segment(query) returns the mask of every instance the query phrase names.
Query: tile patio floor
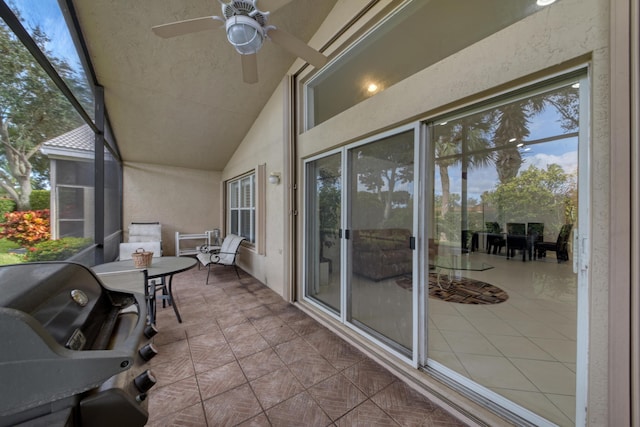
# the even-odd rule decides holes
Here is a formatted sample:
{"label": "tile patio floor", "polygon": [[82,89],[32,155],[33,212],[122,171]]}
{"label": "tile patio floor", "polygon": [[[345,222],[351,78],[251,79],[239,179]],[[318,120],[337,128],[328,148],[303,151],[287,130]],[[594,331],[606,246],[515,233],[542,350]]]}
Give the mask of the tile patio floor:
{"label": "tile patio floor", "polygon": [[233,270],[223,267],[215,268],[208,286],[204,285],[207,271],[196,268],[174,276],[174,292],[183,320],[182,324],[178,323],[171,308],[161,308],[159,303],[157,325],[160,333],[153,339],[159,353],[151,362],[151,368],[158,381],[149,394],[149,426],[372,426],[464,426],[462,422],[415,391],[355,348],[338,337],[246,273],[238,280]]}

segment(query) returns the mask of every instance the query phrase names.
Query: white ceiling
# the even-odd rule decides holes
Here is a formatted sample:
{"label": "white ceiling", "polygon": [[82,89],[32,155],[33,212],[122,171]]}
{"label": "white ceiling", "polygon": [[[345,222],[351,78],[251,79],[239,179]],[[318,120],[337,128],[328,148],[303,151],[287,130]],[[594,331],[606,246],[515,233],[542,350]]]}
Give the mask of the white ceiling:
{"label": "white ceiling", "polygon": [[[296,58],[279,46],[267,40],[258,54],[259,83],[247,84],[242,81],[240,56],[227,41],[223,29],[190,34],[170,39],[163,39],[151,33],[152,26],[180,20],[222,14],[217,0],[73,0],[77,15],[99,83],[104,87],[107,112],[124,161],[221,171]],[[293,0],[271,14],[268,23],[284,30],[305,41],[309,40],[335,4],[336,0]]]}

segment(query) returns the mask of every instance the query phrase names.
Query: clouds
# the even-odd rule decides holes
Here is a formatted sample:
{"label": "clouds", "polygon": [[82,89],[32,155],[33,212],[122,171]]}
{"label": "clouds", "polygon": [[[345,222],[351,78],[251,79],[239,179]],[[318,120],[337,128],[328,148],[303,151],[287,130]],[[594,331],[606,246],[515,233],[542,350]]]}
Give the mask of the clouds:
{"label": "clouds", "polygon": [[525,169],[532,165],[540,169],[545,169],[552,164],[557,164],[562,167],[565,173],[572,174],[577,172],[578,163],[577,165],[578,154],[577,151],[570,151],[559,155],[553,154],[539,153],[524,159],[523,169]]}
{"label": "clouds", "polygon": [[[545,147],[549,149],[547,152],[531,154],[523,157],[523,163],[520,168],[519,173],[533,166],[539,169],[546,170],[549,165],[554,164],[560,165],[566,174],[572,174],[577,172],[578,163],[578,158],[577,145],[574,145],[572,150],[564,152],[550,149],[552,144],[544,144]],[[467,173],[467,197],[479,199],[483,192],[493,190],[499,182],[498,175],[495,166],[491,165],[483,168],[470,168]],[[449,166],[448,171],[450,183],[450,192],[460,194],[463,183],[460,164]],[[434,182],[436,194],[442,194],[442,187],[438,167],[435,170]],[[549,151],[557,151],[555,154]]]}

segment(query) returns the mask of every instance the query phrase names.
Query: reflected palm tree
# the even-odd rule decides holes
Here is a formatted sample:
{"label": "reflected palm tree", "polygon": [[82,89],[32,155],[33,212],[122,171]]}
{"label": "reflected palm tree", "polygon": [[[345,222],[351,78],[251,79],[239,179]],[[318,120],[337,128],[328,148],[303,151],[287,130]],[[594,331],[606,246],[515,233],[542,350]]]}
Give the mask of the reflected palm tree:
{"label": "reflected palm tree", "polygon": [[504,149],[497,151],[495,160],[496,168],[500,182],[503,183],[516,176],[523,162],[520,150],[517,146],[530,135],[529,126],[531,116],[540,112],[544,109],[544,97],[535,97],[532,98],[508,104],[501,107],[496,110],[497,116],[497,125],[494,132],[494,146],[504,146]]}
{"label": "reflected palm tree", "polygon": [[[483,167],[494,163],[490,140],[486,137],[491,127],[492,119],[491,114],[484,113],[480,115],[474,115],[449,124],[438,126],[435,147],[435,162],[439,171],[442,187],[442,200],[441,213],[443,217],[448,213],[450,206],[450,180],[448,168],[457,164],[461,164],[462,174],[462,204],[466,204],[467,173],[470,168]],[[463,206],[463,212],[467,209]]]}

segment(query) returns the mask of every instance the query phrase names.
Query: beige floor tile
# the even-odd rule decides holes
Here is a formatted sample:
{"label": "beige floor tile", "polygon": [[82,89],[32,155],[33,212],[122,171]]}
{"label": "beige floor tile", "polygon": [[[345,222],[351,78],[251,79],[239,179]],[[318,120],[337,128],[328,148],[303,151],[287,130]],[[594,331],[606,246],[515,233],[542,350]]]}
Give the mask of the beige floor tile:
{"label": "beige floor tile", "polygon": [[457,354],[458,358],[472,379],[480,384],[490,388],[496,387],[527,391],[538,391],[534,384],[524,375],[508,360],[502,357],[466,354]]}
{"label": "beige floor tile", "polygon": [[496,388],[492,390],[517,404],[526,407],[540,416],[560,426],[567,427],[575,425],[570,418],[565,415],[548,397],[541,393]]}
{"label": "beige floor tile", "polygon": [[547,360],[554,361],[554,357],[542,349],[529,339],[525,337],[519,336],[491,335],[486,335],[486,337],[504,356],[509,357],[524,358],[540,360]]}
{"label": "beige floor tile", "polygon": [[445,315],[433,314],[429,317],[433,322],[436,328],[442,331],[446,330],[451,331],[457,331],[466,332],[474,330],[473,326],[470,322],[460,315]]}
{"label": "beige floor tile", "polygon": [[574,395],[576,384],[576,377],[574,373],[561,363],[557,362],[544,361],[521,359],[511,359],[512,363],[532,381],[538,389],[544,393],[548,393],[568,395]]}
{"label": "beige floor tile", "polygon": [[566,363],[575,363],[576,359],[576,341],[568,340],[561,340],[538,338],[531,338],[531,341],[550,354],[558,361]]}
{"label": "beige floor tile", "polygon": [[428,335],[428,347],[430,351],[439,351],[452,352],[451,348],[440,331],[433,327],[429,328]]}
{"label": "beige floor tile", "polygon": [[560,409],[566,417],[570,419],[573,424],[575,423],[575,414],[576,401],[575,396],[559,395],[550,394],[546,394],[547,398],[554,403],[554,405]]}
{"label": "beige floor tile", "polygon": [[443,330],[442,334],[452,351],[457,354],[461,353],[476,354],[496,356],[503,356],[493,344],[483,336],[473,331],[457,331]]}
{"label": "beige floor tile", "polygon": [[429,351],[429,359],[437,362],[458,373],[468,378],[471,377],[460,361],[457,357],[455,353],[451,352],[437,351]]}

